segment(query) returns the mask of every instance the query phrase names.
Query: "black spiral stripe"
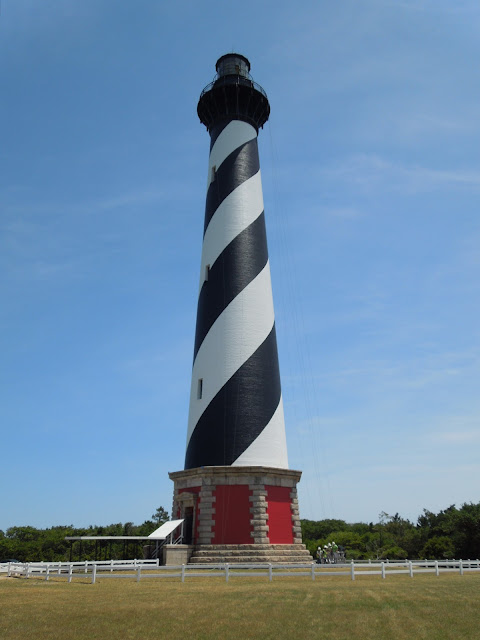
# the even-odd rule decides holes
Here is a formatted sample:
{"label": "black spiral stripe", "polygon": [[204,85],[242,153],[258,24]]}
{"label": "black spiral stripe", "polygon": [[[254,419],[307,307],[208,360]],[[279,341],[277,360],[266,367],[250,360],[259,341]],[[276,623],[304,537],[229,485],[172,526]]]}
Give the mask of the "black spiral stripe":
{"label": "black spiral stripe", "polygon": [[204,339],[212,325],[231,301],[262,271],[268,260],[268,256],[264,214],[262,213],[256,220],[239,234],[225,249],[220,255],[210,269],[208,279],[203,283],[198,302],[196,331],[194,353],[194,360]]}
{"label": "black spiral stripe", "polygon": [[202,466],[231,465],[243,453],[269,422],[278,406],[281,394],[280,378],[278,364],[276,334],[274,326],[269,335],[259,348],[227,382],[209,405],[197,424],[187,448],[185,464],[186,469]]}
{"label": "black spiral stripe", "polygon": [[210,184],[208,188],[206,201],[204,231],[204,234],[214,214],[225,198],[239,186],[258,172],[260,168],[259,163],[257,139],[255,138],[232,151],[232,152],[217,169],[215,178]]}

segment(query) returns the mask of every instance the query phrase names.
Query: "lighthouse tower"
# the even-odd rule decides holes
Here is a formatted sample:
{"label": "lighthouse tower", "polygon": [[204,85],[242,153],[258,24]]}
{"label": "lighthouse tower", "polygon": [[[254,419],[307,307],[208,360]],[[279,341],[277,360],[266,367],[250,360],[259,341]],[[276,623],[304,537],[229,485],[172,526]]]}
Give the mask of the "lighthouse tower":
{"label": "lighthouse tower", "polygon": [[216,63],[217,76],[201,93],[197,109],[200,120],[211,135],[205,215],[185,462],[185,470],[169,474],[174,483],[174,516],[185,520],[184,537],[194,561],[300,560],[309,557],[302,544],[296,487],[302,472],[289,470],[275,328],[275,324],[257,140],[258,133],[269,117],[270,107],[266,93],[250,76],[250,63],[244,56],[233,53],[222,56]]}

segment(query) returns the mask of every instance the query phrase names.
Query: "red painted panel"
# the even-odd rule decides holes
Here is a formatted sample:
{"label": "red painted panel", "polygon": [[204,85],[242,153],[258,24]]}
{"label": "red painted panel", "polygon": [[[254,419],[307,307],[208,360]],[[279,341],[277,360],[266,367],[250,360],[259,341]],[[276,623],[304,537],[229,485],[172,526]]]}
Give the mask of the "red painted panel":
{"label": "red painted panel", "polygon": [[291,507],[290,488],[266,485],[267,495],[267,508],[270,544],[293,544],[292,516]]}
{"label": "red painted panel", "polygon": [[250,511],[251,502],[249,501],[250,491],[248,485],[217,485],[214,495],[217,498],[214,504],[215,508],[215,520],[213,544],[251,544],[253,540],[249,533],[253,530],[250,521],[252,515]]}

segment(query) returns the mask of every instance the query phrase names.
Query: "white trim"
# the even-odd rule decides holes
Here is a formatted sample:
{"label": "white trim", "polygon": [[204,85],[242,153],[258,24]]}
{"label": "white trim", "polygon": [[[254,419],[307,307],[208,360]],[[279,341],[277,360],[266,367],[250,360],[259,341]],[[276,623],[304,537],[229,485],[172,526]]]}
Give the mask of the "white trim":
{"label": "white trim", "polygon": [[183,521],[183,519],[179,519],[177,520],[167,521],[154,531],[147,537],[150,539],[166,539]]}

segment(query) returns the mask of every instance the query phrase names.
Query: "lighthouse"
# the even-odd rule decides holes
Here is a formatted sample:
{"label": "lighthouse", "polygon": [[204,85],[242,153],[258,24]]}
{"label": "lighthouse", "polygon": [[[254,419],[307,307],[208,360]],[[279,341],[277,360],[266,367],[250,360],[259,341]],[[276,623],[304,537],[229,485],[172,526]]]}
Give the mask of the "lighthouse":
{"label": "lighthouse", "polygon": [[257,138],[259,131],[269,118],[270,106],[266,93],[251,77],[249,59],[232,52],[217,59],[215,79],[201,93],[196,112],[210,135],[206,200],[184,470],[168,474],[174,482],[173,515],[184,520],[184,541],[188,560],[192,562],[279,561],[304,561],[310,557],[302,544],[296,486],[302,472],[289,469],[275,327],[275,322]]}

